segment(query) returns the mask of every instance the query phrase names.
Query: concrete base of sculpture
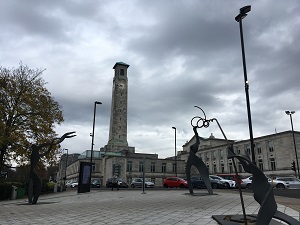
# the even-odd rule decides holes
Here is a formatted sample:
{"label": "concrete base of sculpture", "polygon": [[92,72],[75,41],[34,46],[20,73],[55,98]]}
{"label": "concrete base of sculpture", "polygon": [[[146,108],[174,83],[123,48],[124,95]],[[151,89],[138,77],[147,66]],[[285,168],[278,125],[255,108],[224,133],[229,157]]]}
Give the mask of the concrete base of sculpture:
{"label": "concrete base of sculpture", "polygon": [[199,196],[206,196],[215,195],[219,195],[215,193],[212,194],[204,192],[206,193],[197,192],[199,193],[192,192],[194,193],[184,193],[183,195]]}
{"label": "concrete base of sculpture", "polygon": [[[220,225],[239,225],[244,224],[244,216],[241,214],[237,215],[213,215],[212,218],[217,221]],[[300,223],[299,221],[281,212],[277,211],[274,216],[272,220],[270,221],[269,225],[282,225],[281,221],[282,222],[284,222],[288,224],[295,225],[299,225]],[[247,224],[250,225],[255,225],[256,223],[257,218],[257,214],[248,214],[247,216],[246,214]]]}
{"label": "concrete base of sculpture", "polygon": [[[245,224],[244,221],[244,216],[242,215],[213,215],[212,217],[221,225],[238,225]],[[251,214],[253,215],[248,215],[246,216],[247,222],[248,225],[255,225],[256,223],[256,214]],[[271,225],[278,225],[283,224],[277,221],[273,220],[268,224]]]}

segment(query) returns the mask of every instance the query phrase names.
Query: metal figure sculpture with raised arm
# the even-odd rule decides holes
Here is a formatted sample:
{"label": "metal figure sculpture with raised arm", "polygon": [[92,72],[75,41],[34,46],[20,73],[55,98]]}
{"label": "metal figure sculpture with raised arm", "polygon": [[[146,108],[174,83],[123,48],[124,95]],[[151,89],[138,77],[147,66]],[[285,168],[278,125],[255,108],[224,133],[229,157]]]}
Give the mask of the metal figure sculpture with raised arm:
{"label": "metal figure sculpture with raised arm", "polygon": [[[41,181],[39,177],[34,170],[40,159],[42,157],[46,155],[51,151],[53,146],[58,144],[62,142],[65,138],[71,138],[75,136],[77,136],[73,134],[76,132],[69,132],[64,134],[61,138],[57,138],[52,141],[53,142],[41,144],[40,145],[32,144],[31,148],[32,152],[31,151],[30,168],[29,180],[28,195],[28,200],[30,204],[36,204],[40,194],[42,187]],[[47,147],[48,145],[48,150],[45,152],[41,154],[39,152],[42,148]]]}
{"label": "metal figure sculpture with raised arm", "polygon": [[[200,174],[207,188],[209,194],[212,195],[213,191],[211,186],[211,182],[210,182],[208,169],[202,160],[202,159],[195,155],[198,150],[199,144],[200,144],[200,140],[199,136],[197,132],[197,128],[206,127],[208,126],[208,121],[206,120],[206,116],[203,110],[200,107],[194,106],[200,109],[203,113],[204,114],[204,118],[197,116],[193,118],[192,117],[191,123],[193,130],[195,134],[196,142],[192,145],[190,147],[190,151],[186,166],[186,175],[190,194],[193,194],[193,189],[191,179],[191,166],[195,166]],[[196,125],[193,125],[193,121],[194,119],[198,119]],[[200,126],[199,122],[202,121],[201,125]]]}

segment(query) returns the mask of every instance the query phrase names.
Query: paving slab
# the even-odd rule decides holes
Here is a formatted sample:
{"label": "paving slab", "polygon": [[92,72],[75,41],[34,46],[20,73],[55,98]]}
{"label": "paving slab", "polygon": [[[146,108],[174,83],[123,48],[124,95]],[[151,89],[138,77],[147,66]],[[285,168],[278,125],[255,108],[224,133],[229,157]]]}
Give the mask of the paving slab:
{"label": "paving slab", "polygon": [[[159,190],[146,190],[146,194],[143,194],[141,190],[132,190],[122,189],[118,191],[112,191],[106,189],[92,190],[88,193],[82,193],[78,194],[75,190],[41,196],[37,204],[33,205],[27,204],[27,199],[7,201],[0,201],[0,225],[17,224],[103,224],[143,224],[148,225],[171,224],[184,224],[217,225],[218,223],[212,219],[211,215],[225,215],[242,214],[242,210],[240,202],[239,195],[230,193],[218,192],[214,195],[206,195],[206,190],[201,190],[197,191],[198,195],[190,196],[187,189]],[[244,200],[247,214],[258,213],[259,205],[250,195],[245,195]],[[278,210],[287,214],[299,220],[300,216],[298,212],[284,205],[278,204]]]}

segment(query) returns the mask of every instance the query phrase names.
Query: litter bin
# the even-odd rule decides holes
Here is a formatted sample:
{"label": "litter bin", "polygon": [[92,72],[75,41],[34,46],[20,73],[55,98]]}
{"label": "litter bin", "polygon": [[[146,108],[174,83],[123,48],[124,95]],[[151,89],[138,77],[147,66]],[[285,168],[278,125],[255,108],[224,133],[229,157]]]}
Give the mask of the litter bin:
{"label": "litter bin", "polygon": [[17,193],[17,199],[22,198],[25,196],[25,188],[18,188]]}
{"label": "litter bin", "polygon": [[17,198],[17,194],[18,188],[16,186],[12,186],[11,200],[15,200]]}

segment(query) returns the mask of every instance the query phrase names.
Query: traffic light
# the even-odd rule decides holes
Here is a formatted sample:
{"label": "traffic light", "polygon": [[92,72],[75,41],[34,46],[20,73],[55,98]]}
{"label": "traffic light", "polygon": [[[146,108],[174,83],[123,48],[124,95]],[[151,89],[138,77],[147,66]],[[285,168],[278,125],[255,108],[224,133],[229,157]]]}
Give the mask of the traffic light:
{"label": "traffic light", "polygon": [[292,165],[291,169],[294,171],[296,171],[295,162],[296,161],[292,161]]}

